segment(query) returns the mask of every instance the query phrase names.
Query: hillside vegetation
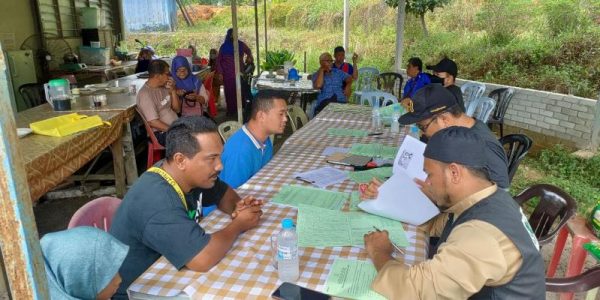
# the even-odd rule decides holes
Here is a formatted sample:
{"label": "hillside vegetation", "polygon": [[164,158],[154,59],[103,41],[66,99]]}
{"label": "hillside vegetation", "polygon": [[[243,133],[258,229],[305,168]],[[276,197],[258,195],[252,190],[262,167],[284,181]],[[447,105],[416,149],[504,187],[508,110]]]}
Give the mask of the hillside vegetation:
{"label": "hillside vegetation", "polygon": [[[600,0],[454,0],[444,7],[426,15],[426,22],[430,33],[428,37],[423,34],[419,21],[415,16],[408,15],[406,20],[404,61],[413,56],[418,56],[426,63],[435,63],[445,55],[453,59],[459,64],[459,77],[469,79],[572,94],[597,99],[600,88]],[[336,46],[342,44],[343,1],[303,0],[273,0],[268,2],[267,12],[269,49],[286,49],[295,51],[299,69],[303,69],[304,55],[306,51],[307,72],[318,69],[318,56],[321,52],[330,51]],[[394,64],[396,11],[390,8],[381,0],[351,0],[350,34],[350,50],[363,55],[360,66],[374,66],[382,70],[391,70]],[[137,38],[150,41],[164,54],[173,53],[175,48],[185,47],[190,43],[197,45],[200,53],[206,56],[210,48],[218,48],[222,42],[226,29],[231,27],[231,12],[227,7],[216,8],[191,5],[192,15],[202,9],[194,27],[187,27],[182,19],[177,33],[130,34],[130,39]],[[255,50],[254,9],[248,6],[241,6],[238,11],[238,22],[242,39]],[[264,48],[263,8],[262,4],[259,8],[259,35],[262,52]]]}

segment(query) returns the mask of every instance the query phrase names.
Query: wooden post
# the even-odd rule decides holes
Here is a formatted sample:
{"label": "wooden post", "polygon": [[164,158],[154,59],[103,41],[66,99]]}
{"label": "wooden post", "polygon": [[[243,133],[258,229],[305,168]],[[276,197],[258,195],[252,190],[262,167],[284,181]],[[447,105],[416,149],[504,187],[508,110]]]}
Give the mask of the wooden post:
{"label": "wooden post", "polygon": [[10,96],[7,83],[6,72],[6,61],[0,46],[0,158],[1,162],[0,169],[0,244],[10,291],[11,299],[49,299],[45,270],[44,260],[42,256],[26,175],[21,155],[17,146],[16,125],[10,105]]}
{"label": "wooden post", "polygon": [[398,11],[396,27],[396,51],[395,68],[395,72],[400,73],[402,67],[403,45],[404,33],[405,11],[406,0],[399,0],[398,7]]}
{"label": "wooden post", "polygon": [[236,91],[237,107],[238,117],[238,121],[241,125],[243,123],[242,102],[241,86],[240,69],[240,65],[239,46],[238,37],[237,14],[237,0],[232,0],[231,3],[232,17],[233,33],[234,59],[235,69]]}

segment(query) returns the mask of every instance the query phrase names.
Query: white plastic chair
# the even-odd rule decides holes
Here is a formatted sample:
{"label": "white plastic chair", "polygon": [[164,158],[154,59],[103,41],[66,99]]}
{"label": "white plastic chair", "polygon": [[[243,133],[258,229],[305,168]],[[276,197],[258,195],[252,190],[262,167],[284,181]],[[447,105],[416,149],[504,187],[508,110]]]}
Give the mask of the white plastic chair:
{"label": "white plastic chair", "polygon": [[475,118],[482,121],[482,122],[486,123],[494,109],[496,105],[496,101],[492,98],[488,97],[481,97],[471,102],[467,108],[466,114]]}
{"label": "white plastic chair", "polygon": [[218,125],[218,130],[219,134],[223,140],[223,142],[226,142],[228,138],[232,136],[235,132],[241,128],[242,126],[239,122],[235,121],[227,121]]}
{"label": "white plastic chair", "polygon": [[486,87],[483,83],[475,82],[469,82],[464,84],[460,87],[463,95],[463,97],[465,108],[468,108],[471,101],[475,100],[483,96],[484,93],[486,89]]}
{"label": "white plastic chair", "polygon": [[360,99],[360,104],[363,105],[368,104],[369,106],[373,106],[374,100],[379,101],[381,107],[382,107],[398,103],[397,97],[392,94],[386,92],[376,91],[370,91],[368,92],[363,92]]}
{"label": "white plastic chair", "polygon": [[364,67],[360,68],[358,72],[359,74],[354,94],[355,96],[360,98],[363,92],[372,91],[376,90],[377,86],[377,78],[379,75],[379,70],[373,67]]}

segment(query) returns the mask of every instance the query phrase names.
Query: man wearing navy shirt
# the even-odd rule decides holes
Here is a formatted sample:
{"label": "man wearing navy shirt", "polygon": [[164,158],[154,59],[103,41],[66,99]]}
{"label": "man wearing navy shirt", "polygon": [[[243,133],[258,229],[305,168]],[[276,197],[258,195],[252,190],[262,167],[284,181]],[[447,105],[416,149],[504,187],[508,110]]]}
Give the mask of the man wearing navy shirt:
{"label": "man wearing navy shirt", "polygon": [[403,98],[410,98],[412,99],[414,95],[418,90],[427,85],[431,82],[429,76],[428,76],[422,72],[423,63],[419,57],[413,57],[408,60],[408,62],[406,70],[407,74],[410,79],[407,81],[403,91]]}
{"label": "man wearing navy shirt", "polygon": [[345,49],[341,46],[339,46],[334,49],[334,57],[335,61],[334,62],[333,67],[338,69],[346,73],[352,77],[354,81],[358,79],[358,68],[357,63],[358,55],[355,53],[352,58],[352,64],[345,62]]}
{"label": "man wearing navy shirt", "polygon": [[262,90],[258,92],[256,99],[252,103],[250,120],[240,129],[229,138],[225,144],[222,158],[224,167],[219,178],[234,188],[236,188],[242,185],[271,160],[273,153],[273,147],[269,136],[275,134],[280,134],[284,131],[287,121],[287,105],[286,100],[287,96],[281,92],[269,90]]}

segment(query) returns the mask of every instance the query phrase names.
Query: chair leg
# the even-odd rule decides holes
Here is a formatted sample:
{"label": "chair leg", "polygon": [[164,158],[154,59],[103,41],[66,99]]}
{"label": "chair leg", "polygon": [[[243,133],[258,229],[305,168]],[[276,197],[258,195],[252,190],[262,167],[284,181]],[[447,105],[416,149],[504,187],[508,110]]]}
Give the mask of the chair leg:
{"label": "chair leg", "polygon": [[504,137],[503,136],[503,123],[499,123],[500,129],[500,138]]}
{"label": "chair leg", "polygon": [[547,277],[550,278],[554,277],[555,273],[563,251],[568,235],[568,231],[566,227],[564,227],[559,230],[556,241],[552,257],[548,267],[547,273]]}
{"label": "chair leg", "polygon": [[[582,245],[590,241],[589,238],[584,237],[580,236],[573,236],[572,246],[571,253],[568,263],[566,272],[565,277],[570,277],[578,275],[582,272],[587,254],[586,250],[585,250]],[[563,300],[572,300],[574,295],[571,293],[562,293],[560,299]]]}

